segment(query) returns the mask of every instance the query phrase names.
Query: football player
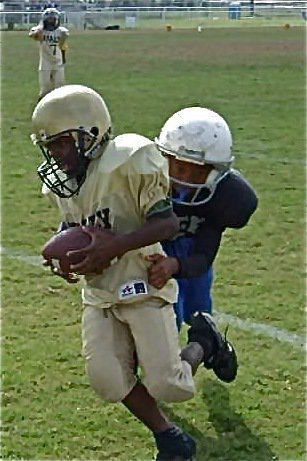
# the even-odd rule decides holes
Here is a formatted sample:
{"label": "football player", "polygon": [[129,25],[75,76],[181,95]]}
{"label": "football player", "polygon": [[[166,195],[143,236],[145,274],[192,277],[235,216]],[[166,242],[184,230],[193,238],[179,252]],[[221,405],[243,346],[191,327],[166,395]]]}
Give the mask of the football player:
{"label": "football player", "polygon": [[39,84],[40,88],[39,99],[52,90],[65,84],[65,70],[64,66],[66,62],[67,39],[69,35],[69,32],[67,28],[60,25],[60,12],[55,8],[47,8],[42,13],[42,18],[39,25],[30,29],[29,36],[40,43],[39,63]]}
{"label": "football player", "polygon": [[[149,265],[145,257],[151,254],[165,255],[159,241],[171,238],[178,230],[178,223],[168,196],[169,188],[168,163],[151,140],[136,134],[125,134],[112,138],[110,113],[102,97],[93,90],[81,85],[67,85],[49,92],[37,105],[32,116],[33,129],[32,142],[40,148],[45,160],[38,168],[38,174],[43,184],[43,191],[58,207],[64,227],[80,225],[93,237],[91,245],[77,252],[83,257],[82,262],[71,267],[73,272],[85,275],[82,296],[84,307],[82,325],[83,348],[90,383],[102,399],[109,402],[122,402],[153,434],[158,451],[157,460],[193,460],[197,449],[194,439],[169,421],[157,404],[156,399],[168,402],[178,402],[192,398],[195,391],[193,376],[199,365],[215,361],[219,351],[219,338],[214,325],[206,316],[196,312],[189,329],[187,346],[180,350],[173,305],[177,297],[177,282],[170,278],[161,289],[148,284],[147,273]],[[144,373],[143,383],[135,374],[135,350]],[[97,230],[97,225],[112,230],[116,235],[105,240]],[[58,272],[58,274],[71,281],[70,275]]]}
{"label": "football player", "polygon": [[[189,107],[173,114],[165,123],[156,142],[159,149],[168,160],[171,184],[171,195],[174,210],[180,222],[180,228],[176,236],[163,242],[163,247],[168,256],[152,255],[149,259],[152,263],[149,273],[149,281],[152,285],[162,289],[165,283],[173,276],[177,279],[179,286],[179,296],[175,308],[178,330],[183,322],[190,324],[194,312],[212,313],[211,289],[212,285],[212,265],[219,249],[224,231],[228,228],[238,229],[245,226],[257,207],[257,197],[255,191],[242,174],[232,168],[234,157],[232,150],[232,135],[226,120],[214,111],[200,107]],[[237,363],[233,346],[223,337],[219,338],[224,344],[224,357],[227,373],[218,377],[228,382],[236,377]]]}

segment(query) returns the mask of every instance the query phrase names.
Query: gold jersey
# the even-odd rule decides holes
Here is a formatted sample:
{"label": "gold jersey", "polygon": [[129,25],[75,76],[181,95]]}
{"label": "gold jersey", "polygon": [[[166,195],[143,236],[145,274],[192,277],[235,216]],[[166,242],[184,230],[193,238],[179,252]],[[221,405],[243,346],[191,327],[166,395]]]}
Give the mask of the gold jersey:
{"label": "gold jersey", "polygon": [[[86,225],[99,225],[110,228],[116,233],[129,233],[134,231],[144,224],[149,213],[157,203],[163,201],[167,197],[169,188],[168,165],[166,160],[160,153],[153,142],[143,136],[135,134],[124,134],[113,139],[100,157],[91,161],[87,171],[87,177],[78,194],[68,199],[61,198],[48,191],[59,208],[64,222]],[[148,284],[147,270],[149,263],[145,260],[145,256],[155,253],[165,254],[160,242],[146,247],[128,252],[122,257],[116,261],[100,275],[86,276],[83,292],[83,300],[85,304],[105,308],[120,303],[133,303],[150,296],[161,298],[170,304],[177,301],[177,282],[173,279],[169,280],[162,290],[158,290]]]}
{"label": "gold jersey", "polygon": [[29,36],[35,38],[37,33],[41,33],[41,37],[39,40],[40,44],[39,63],[39,70],[57,70],[58,67],[63,65],[63,60],[61,50],[67,49],[67,39],[69,35],[68,29],[62,26],[60,26],[56,29],[52,31],[43,30],[42,26],[40,24],[39,26],[33,27],[30,31]]}

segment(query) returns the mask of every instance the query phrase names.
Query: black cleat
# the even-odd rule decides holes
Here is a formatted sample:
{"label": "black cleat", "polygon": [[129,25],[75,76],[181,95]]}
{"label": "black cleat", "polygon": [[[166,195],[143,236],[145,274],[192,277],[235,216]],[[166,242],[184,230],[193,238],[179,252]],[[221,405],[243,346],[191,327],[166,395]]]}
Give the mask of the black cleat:
{"label": "black cleat", "polygon": [[180,428],[176,426],[174,426],[169,429],[160,433],[154,435],[156,441],[156,445],[158,449],[158,454],[155,461],[194,461],[196,452],[196,442],[190,435],[186,433]]}
{"label": "black cleat", "polygon": [[204,366],[208,369],[213,369],[214,372],[219,379],[225,382],[231,382],[236,378],[238,366],[236,353],[231,343],[226,338],[227,328],[224,337],[221,334],[212,318],[209,314],[201,312],[195,312],[191,320],[191,326],[188,332],[188,342],[198,342],[202,347],[204,351]]}

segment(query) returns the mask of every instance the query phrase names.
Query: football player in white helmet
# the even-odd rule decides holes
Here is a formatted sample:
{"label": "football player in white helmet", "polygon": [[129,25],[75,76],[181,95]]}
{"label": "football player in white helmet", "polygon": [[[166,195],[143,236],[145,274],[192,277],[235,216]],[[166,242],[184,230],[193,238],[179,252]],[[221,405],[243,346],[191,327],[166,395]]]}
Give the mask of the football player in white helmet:
{"label": "football player in white helmet", "polygon": [[39,42],[40,47],[39,58],[39,85],[40,87],[39,98],[41,98],[50,91],[65,84],[65,70],[64,66],[66,62],[67,39],[69,35],[69,31],[67,28],[60,25],[60,13],[56,8],[50,7],[43,11],[40,23],[29,31],[29,37]]}
{"label": "football player in white helmet", "polygon": [[[189,107],[176,112],[165,122],[156,141],[159,150],[168,158],[171,184],[171,194],[174,210],[180,222],[180,229],[175,237],[163,242],[163,247],[168,256],[152,255],[149,259],[153,264],[149,271],[149,282],[160,289],[172,276],[177,279],[179,286],[179,296],[175,308],[178,330],[183,322],[190,323],[194,312],[212,313],[212,303],[211,290],[213,278],[212,264],[217,254],[224,230],[228,228],[240,228],[246,225],[257,206],[257,197],[255,191],[241,174],[232,168],[234,157],[232,149],[232,135],[226,120],[215,112],[204,107]],[[220,379],[229,382],[236,378],[237,362],[234,349],[228,341],[220,335],[223,367],[218,363],[208,364],[208,368],[212,368]]]}
{"label": "football player in white helmet", "polygon": [[[181,352],[172,304],[177,300],[177,285],[174,279],[168,280],[161,289],[150,285],[147,277],[148,263],[145,258],[151,254],[165,255],[159,241],[171,238],[178,230],[178,222],[168,197],[169,187],[168,164],[152,140],[133,133],[111,138],[111,117],[103,98],[92,89],[79,85],[67,85],[49,92],[37,105],[32,116],[33,129],[32,142],[42,150],[45,160],[37,171],[43,183],[43,191],[59,208],[62,219],[62,227],[82,225],[92,239],[91,245],[76,253],[84,257],[82,262],[72,267],[72,271],[83,274],[85,283],[82,293],[84,307],[82,327],[83,345],[89,379],[96,392],[107,402],[121,402],[152,431],[158,451],[157,460],[193,460],[196,450],[196,444],[193,438],[171,423],[158,407],[155,399],[171,402],[188,400],[193,397],[195,390],[193,376],[200,364],[213,360],[219,348],[219,338],[212,323],[200,314],[195,315],[188,333],[188,344]],[[116,236],[106,241],[97,230],[97,225],[112,229]],[[138,379],[135,372],[135,350],[145,376],[143,382]],[[57,271],[68,282],[72,281],[70,275]]]}

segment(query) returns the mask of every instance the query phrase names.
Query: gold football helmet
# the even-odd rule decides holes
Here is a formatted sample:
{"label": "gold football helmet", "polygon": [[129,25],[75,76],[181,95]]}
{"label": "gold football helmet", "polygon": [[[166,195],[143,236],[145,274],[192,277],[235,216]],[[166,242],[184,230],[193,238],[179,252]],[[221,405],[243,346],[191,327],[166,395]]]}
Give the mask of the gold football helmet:
{"label": "gold football helmet", "polygon": [[[33,143],[39,146],[45,158],[45,162],[38,167],[38,174],[47,187],[60,197],[68,198],[77,193],[84,182],[89,161],[101,155],[111,136],[111,118],[107,107],[102,97],[92,89],[81,85],[67,85],[56,89],[49,93],[37,104],[32,116],[32,123],[33,131],[31,137]],[[48,147],[57,140],[65,137],[73,138],[73,146],[71,150],[71,163],[78,166],[71,169],[63,167],[64,161],[60,159],[61,155],[54,156]],[[70,162],[65,153],[65,165]]]}

